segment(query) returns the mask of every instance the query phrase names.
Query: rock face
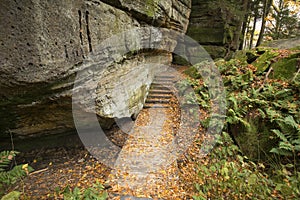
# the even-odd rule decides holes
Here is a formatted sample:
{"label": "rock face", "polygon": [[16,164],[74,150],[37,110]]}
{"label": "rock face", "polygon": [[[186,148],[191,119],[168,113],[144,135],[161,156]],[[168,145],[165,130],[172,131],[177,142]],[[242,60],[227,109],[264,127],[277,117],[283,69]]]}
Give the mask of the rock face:
{"label": "rock face", "polygon": [[[203,46],[206,51],[210,54],[213,59],[218,58],[230,57],[231,53],[237,49],[239,45],[239,41],[240,29],[242,25],[242,21],[244,17],[243,6],[242,1],[232,1],[226,0],[222,1],[216,0],[192,0],[192,9],[187,34],[189,36]],[[197,52],[194,52],[194,47],[190,45],[187,49],[183,49],[180,45],[177,47],[184,50],[187,55],[197,55]],[[183,62],[177,58],[177,62]]]}
{"label": "rock face", "polygon": [[[86,66],[101,65],[102,61],[89,59],[100,53],[99,46],[108,38],[123,31],[146,26],[163,27],[182,32],[187,30],[191,4],[191,0],[139,0],[135,1],[123,0],[100,0],[50,1],[31,0],[17,1],[3,0],[0,9],[0,109],[0,137],[4,136],[9,131],[17,136],[37,136],[41,134],[53,134],[74,130],[74,124],[72,116],[72,90],[76,74],[86,71]],[[170,53],[159,53],[159,57],[154,51],[149,50],[139,54],[130,52],[116,63],[113,63],[104,70],[96,90],[97,95],[95,112],[104,119],[110,119],[135,115],[141,109],[155,70],[146,70],[140,65],[146,62],[169,64],[172,58]],[[116,109],[110,108],[113,103],[122,107]],[[173,44],[168,48],[172,51],[177,44]],[[122,88],[127,88],[126,92],[119,93]],[[83,111],[92,112],[87,108],[82,107]],[[129,110],[121,109],[129,106]],[[112,99],[118,99],[113,102]],[[116,87],[120,89],[116,91]]]}
{"label": "rock face", "polygon": [[283,39],[271,41],[265,42],[260,46],[275,48],[282,49],[289,49],[298,47],[299,49],[300,39],[300,33],[299,36],[293,37],[295,38]]}

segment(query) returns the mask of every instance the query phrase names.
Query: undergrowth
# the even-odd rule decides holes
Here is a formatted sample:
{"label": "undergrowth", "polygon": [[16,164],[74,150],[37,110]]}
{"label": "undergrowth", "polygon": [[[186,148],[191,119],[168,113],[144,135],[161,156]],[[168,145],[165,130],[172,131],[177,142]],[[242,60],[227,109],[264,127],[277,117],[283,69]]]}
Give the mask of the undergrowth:
{"label": "undergrowth", "polygon": [[198,174],[200,178],[199,182],[195,184],[198,194],[194,198],[195,200],[216,199],[243,199],[247,198],[252,199],[264,199],[269,196],[273,195],[273,183],[266,174],[261,172],[260,168],[264,168],[263,164],[256,164],[250,161],[245,157],[241,155],[237,146],[233,144],[233,142],[228,133],[224,132],[217,142],[217,145],[210,154],[208,162],[198,167]]}
{"label": "undergrowth", "polygon": [[[18,153],[19,152],[13,151],[3,151],[1,152],[0,153],[0,197],[2,196],[6,193],[5,191],[8,187],[17,182],[20,178],[24,177],[29,174],[29,172],[33,171],[33,169],[27,164],[16,165],[12,169],[11,164],[13,160]],[[8,199],[13,199],[13,197],[20,196],[20,192],[16,191],[12,191],[11,193],[7,194],[3,197],[1,199],[1,200]]]}
{"label": "undergrowth", "polygon": [[[297,72],[291,80],[273,78],[270,66],[264,73],[258,73],[255,66],[236,59],[228,61],[218,61],[216,64],[221,74],[226,91],[227,109],[227,116],[223,135],[220,139],[217,146],[210,155],[210,160],[208,165],[199,166],[199,176],[202,177],[202,182],[198,182],[196,186],[198,193],[193,199],[277,199],[293,199],[300,198],[300,174],[299,170],[300,162],[299,156],[300,152],[300,78]],[[191,77],[179,83],[179,89],[187,85],[191,85],[194,89],[196,94],[188,101],[197,103],[204,109],[209,110],[211,106],[208,87],[203,81],[197,71],[202,70],[194,66],[195,69],[186,71]],[[263,146],[259,146],[258,151],[258,156],[249,159],[243,154],[247,151],[241,151],[240,145],[245,145],[244,149],[257,144],[241,144],[241,140],[237,143],[235,139],[238,137],[246,137],[243,132],[255,132],[255,137],[260,138],[265,137],[266,143],[271,147]],[[265,126],[266,132],[262,132],[255,126]],[[208,126],[209,118],[201,123],[205,126]],[[236,129],[236,133],[232,133],[233,127]],[[257,123],[252,123],[255,119]]]}
{"label": "undergrowth", "polygon": [[97,182],[91,187],[87,188],[80,188],[76,187],[73,189],[72,189],[68,186],[61,190],[58,187],[53,197],[54,198],[61,198],[65,200],[106,200],[108,197],[108,195],[104,187],[101,183]]}

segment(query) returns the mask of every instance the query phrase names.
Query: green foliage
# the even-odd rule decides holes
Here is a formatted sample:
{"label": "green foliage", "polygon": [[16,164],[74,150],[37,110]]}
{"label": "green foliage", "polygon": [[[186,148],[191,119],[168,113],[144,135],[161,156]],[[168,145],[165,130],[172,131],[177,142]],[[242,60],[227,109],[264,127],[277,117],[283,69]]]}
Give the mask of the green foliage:
{"label": "green foliage", "polygon": [[[252,150],[259,151],[266,156],[258,161],[265,163],[263,164],[256,164],[241,155],[244,151],[240,152],[237,146],[233,145],[228,134],[224,134],[218,145],[210,155],[210,163],[199,166],[199,177],[202,179],[195,185],[198,193],[193,199],[268,199],[279,198],[296,199],[300,198],[299,193],[300,187],[299,183],[300,149],[300,78],[295,74],[293,79],[285,80],[275,78],[271,72],[266,78],[266,72],[257,73],[257,68],[243,60],[233,59],[227,62],[221,60],[215,63],[219,68],[226,89],[227,111],[226,125],[224,131],[229,133],[237,141],[237,137],[251,137],[250,139],[238,142],[239,146],[243,145],[247,150],[258,144],[258,148]],[[195,80],[191,78],[190,83],[199,83],[192,85],[198,97],[197,102],[208,106],[210,100],[206,86],[200,78]],[[270,59],[277,59],[282,56],[280,51],[274,51],[271,57],[265,60],[263,64],[270,65]],[[202,125],[208,125],[210,118],[202,122]],[[270,146],[262,146],[262,137],[264,140],[265,144]],[[232,127],[236,128],[234,136]],[[252,135],[244,134],[251,131]]]}
{"label": "green foliage", "polygon": [[61,194],[63,195],[63,199],[66,200],[106,200],[108,197],[108,195],[106,191],[104,191],[104,186],[100,183],[98,182],[93,185],[93,186],[86,189],[81,189],[77,187],[75,187],[72,191],[69,186],[65,187],[63,191],[57,193],[59,194],[57,195]]}
{"label": "green foliage", "polygon": [[[1,191],[5,188],[15,183],[22,177],[26,176],[29,172],[33,171],[33,169],[27,164],[18,165],[10,169],[10,164],[14,158],[18,153],[19,152],[13,151],[3,151],[1,152],[0,153],[0,192]],[[0,193],[0,195],[3,195],[1,192]]]}
{"label": "green foliage", "polygon": [[[299,82],[286,82],[278,79],[273,81],[273,79],[265,83],[265,75],[255,75],[255,69],[246,63],[242,63],[236,60],[232,60],[219,66],[221,71],[221,73],[225,75],[223,80],[227,91],[227,103],[228,108],[227,119],[227,124],[233,125],[238,124],[243,126],[247,129],[251,129],[251,125],[249,123],[249,119],[254,118],[260,118],[264,123],[272,125],[274,130],[269,130],[269,134],[274,138],[278,138],[278,147],[274,146],[271,151],[271,152],[279,155],[291,157],[293,161],[299,163],[299,159],[295,160],[294,158],[299,152],[299,145],[300,137],[299,126],[300,118],[299,114],[300,110],[299,107],[300,103],[299,94]],[[249,116],[249,113],[256,113],[252,116]]]}
{"label": "green foliage", "polygon": [[270,20],[269,25],[266,30],[266,36],[270,37],[274,40],[276,40],[284,38],[289,38],[297,35],[298,30],[296,29],[299,29],[299,23],[300,23],[298,14],[299,10],[296,10],[300,8],[295,8],[295,6],[291,6],[289,5],[289,1],[284,0],[280,0],[278,3],[278,8],[273,10],[270,14],[272,20]]}
{"label": "green foliage", "polygon": [[186,104],[198,104],[202,107],[205,108],[209,108],[209,102],[208,104],[209,96],[208,91],[206,86],[199,85],[199,83],[193,79],[187,78],[188,79],[184,79],[177,83],[176,86],[179,92],[179,96],[183,98],[181,101],[182,102]]}
{"label": "green foliage", "polygon": [[241,155],[238,147],[234,145],[232,140],[228,133],[224,132],[218,141],[217,145],[210,154],[209,161],[202,164],[198,167],[198,172],[200,179],[195,185],[198,194],[193,197],[196,200],[209,199],[286,199],[300,199],[300,172],[296,172],[296,174],[292,174],[287,168],[294,165],[281,166],[283,168],[273,171],[271,179],[265,172],[265,166],[262,162],[257,164],[251,161],[246,157]]}
{"label": "green foliage", "polygon": [[2,200],[19,200],[19,199],[21,195],[21,193],[17,191],[13,191],[5,195],[0,199]]}
{"label": "green foliage", "polygon": [[218,144],[211,153],[209,163],[199,166],[198,172],[200,180],[195,186],[198,194],[194,196],[194,200],[203,199],[245,199],[243,198],[252,199],[264,199],[272,194],[272,182],[268,179],[267,175],[260,172],[259,168],[265,167],[261,164],[257,165],[255,163],[247,161],[245,157],[241,156],[237,146],[233,144],[231,137],[227,133],[223,132],[222,137],[219,137]]}
{"label": "green foliage", "polygon": [[295,174],[291,174],[291,173],[288,168],[288,167],[292,167],[293,168],[295,166],[289,165],[286,166],[282,166],[282,169],[279,169],[275,171],[274,171],[272,179],[273,178],[275,186],[275,190],[286,196],[284,197],[287,199],[299,199],[300,197],[300,172],[296,172]]}
{"label": "green foliage", "polygon": [[279,118],[277,121],[280,128],[281,129],[276,129],[272,130],[280,139],[278,147],[274,147],[270,152],[275,153],[281,156],[293,157],[293,165],[297,165],[296,157],[300,152],[300,128],[299,123],[296,122],[292,116],[288,116],[283,119]]}

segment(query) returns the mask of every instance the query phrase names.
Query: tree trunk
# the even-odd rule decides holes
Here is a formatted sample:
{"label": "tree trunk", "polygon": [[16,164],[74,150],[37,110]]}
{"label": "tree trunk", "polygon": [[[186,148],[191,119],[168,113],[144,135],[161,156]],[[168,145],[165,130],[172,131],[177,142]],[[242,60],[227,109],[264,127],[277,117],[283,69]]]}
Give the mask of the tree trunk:
{"label": "tree trunk", "polygon": [[248,11],[247,11],[249,0],[243,0],[242,3],[242,8],[244,12],[243,17],[242,15],[243,19],[243,20],[241,19],[239,23],[235,32],[235,33],[232,45],[233,50],[237,50],[239,47],[240,41],[241,43],[240,38],[242,31],[243,22],[245,21],[244,19]]}
{"label": "tree trunk", "polygon": [[246,14],[245,14],[243,23],[242,28],[241,35],[242,37],[240,41],[239,50],[242,50],[244,47],[244,43],[246,32],[248,21],[250,16],[249,12],[251,11],[249,11],[250,7],[250,2],[247,0],[243,2],[246,3],[247,3]]}
{"label": "tree trunk", "polygon": [[277,40],[278,39],[280,38],[280,32],[282,25],[282,13],[281,11],[283,8],[284,7],[283,4],[284,3],[283,0],[280,0],[279,4],[278,8],[279,6],[278,12],[276,12],[276,25],[273,39]]}
{"label": "tree trunk", "polygon": [[254,17],[253,26],[253,27],[251,31],[250,45],[249,48],[251,49],[253,46],[253,41],[255,33],[256,25],[258,16],[258,12],[256,12]]}
{"label": "tree trunk", "polygon": [[262,23],[260,32],[259,37],[257,42],[256,47],[260,46],[261,42],[262,44],[265,29],[266,23],[266,17],[268,16],[273,0],[265,0],[264,2],[264,6],[262,18]]}

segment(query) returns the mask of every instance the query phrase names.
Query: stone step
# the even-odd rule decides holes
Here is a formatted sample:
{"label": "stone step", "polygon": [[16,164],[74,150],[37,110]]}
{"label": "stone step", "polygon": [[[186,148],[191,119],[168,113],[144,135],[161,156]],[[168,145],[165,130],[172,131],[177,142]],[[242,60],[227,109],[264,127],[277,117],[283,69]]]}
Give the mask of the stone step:
{"label": "stone step", "polygon": [[157,75],[153,78],[162,78],[171,79],[175,78],[175,76],[169,75]]}
{"label": "stone step", "polygon": [[152,104],[159,103],[168,104],[169,102],[169,100],[165,99],[147,99],[145,103],[154,103]]}
{"label": "stone step", "polygon": [[155,89],[159,90],[170,91],[170,88],[165,85],[156,84],[152,84],[150,88],[150,90],[151,92],[151,89]]}
{"label": "stone step", "polygon": [[170,85],[175,83],[173,81],[165,80],[153,80],[152,84],[157,84],[164,85],[162,84]]}
{"label": "stone step", "polygon": [[147,98],[150,99],[171,99],[172,97],[172,95],[166,94],[167,95],[163,94],[149,94]]}
{"label": "stone step", "polygon": [[153,95],[156,94],[154,95],[159,94],[168,94],[172,95],[174,93],[172,91],[168,90],[156,89],[152,88],[149,90],[149,94]]}
{"label": "stone step", "polygon": [[177,79],[173,78],[164,78],[158,77],[154,77],[153,81],[167,81],[172,82]]}
{"label": "stone step", "polygon": [[154,103],[156,104],[151,103],[147,103],[144,105],[144,109],[155,108],[168,108],[171,107],[167,104],[160,104]]}

